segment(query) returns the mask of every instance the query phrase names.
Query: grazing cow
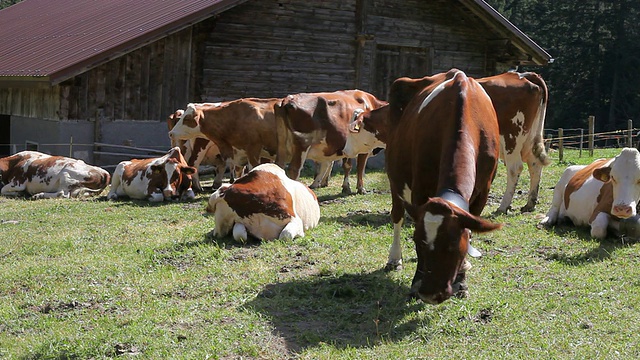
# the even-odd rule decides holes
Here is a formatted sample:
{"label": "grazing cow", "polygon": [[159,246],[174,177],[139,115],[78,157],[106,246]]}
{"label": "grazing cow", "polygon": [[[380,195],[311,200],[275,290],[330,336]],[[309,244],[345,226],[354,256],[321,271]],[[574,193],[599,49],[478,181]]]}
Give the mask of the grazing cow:
{"label": "grazing cow", "polygon": [[0,193],[5,196],[18,196],[22,194],[31,195],[31,199],[81,197],[85,196],[98,195],[108,186],[110,177],[109,173],[100,167],[89,165],[82,160],[59,156],[54,156],[34,151],[24,151],[0,159]]}
{"label": "grazing cow", "polygon": [[[293,179],[298,179],[302,165],[306,159],[313,160],[321,164],[320,170],[310,187],[314,188],[321,187],[323,180],[329,176],[332,161],[346,158],[354,158],[362,154],[358,167],[358,193],[364,193],[362,178],[367,157],[376,147],[384,147],[384,143],[379,142],[376,138],[363,131],[350,130],[350,124],[363,111],[378,108],[387,104],[383,101],[379,100],[374,96],[361,90],[347,90],[328,93],[302,93],[288,96],[275,106],[279,150],[276,163],[284,168],[286,155],[291,154],[291,160],[288,170],[288,176]],[[345,168],[345,178],[343,184],[343,192],[350,192],[347,168]]]}
{"label": "grazing cow", "polygon": [[599,159],[588,165],[576,165],[568,167],[563,174],[554,189],[552,205],[541,224],[551,226],[567,216],[577,226],[591,225],[591,237],[601,239],[605,238],[609,227],[616,228],[619,224],[620,219],[627,219],[636,215],[636,207],[640,198],[640,154],[636,148],[624,148],[619,155],[612,159]]}
{"label": "grazing cow", "polygon": [[479,84],[459,70],[453,69],[446,73],[419,79],[400,78],[393,83],[390,93],[390,128],[386,151],[386,165],[392,196],[391,218],[394,225],[394,237],[389,256],[388,269],[400,267],[402,261],[400,232],[404,219],[405,209],[415,222],[414,240],[418,259],[415,275],[412,282],[412,293],[427,303],[440,303],[451,297],[464,278],[464,272],[470,267],[465,260],[466,254],[476,255],[470,244],[470,231],[487,232],[502,227],[479,217],[487,201],[499,156],[499,131],[496,116],[490,98]]}
{"label": "grazing cow", "polygon": [[269,99],[245,98],[218,104],[188,104],[187,108],[169,134],[172,141],[193,139],[201,137],[213,141],[218,147],[223,159],[232,159],[232,163],[237,166],[243,166],[248,164],[253,167],[258,165],[265,159],[275,159],[278,148],[278,142],[274,114],[274,106],[280,99],[271,98]]}
{"label": "grazing cow", "polygon": [[523,169],[523,161],[527,163],[530,176],[530,186],[527,204],[521,208],[522,212],[533,211],[537,202],[540,179],[543,167],[549,164],[549,160],[544,148],[543,133],[548,94],[545,82],[538,74],[530,72],[522,73],[508,72],[502,74],[477,80],[482,86],[492,100],[498,120],[501,139],[501,155],[507,168],[507,186],[500,205],[496,212],[506,213],[511,204],[519,177]]}
{"label": "grazing cow", "polygon": [[151,202],[160,202],[164,200],[178,199],[182,200],[196,198],[191,187],[192,182],[191,176],[198,171],[193,167],[188,166],[178,146],[168,150],[166,155],[158,158],[144,159],[135,159],[120,162],[115,169],[112,179],[111,187],[107,197],[112,200],[125,196],[134,199],[147,199]]}
{"label": "grazing cow", "polygon": [[[173,141],[173,138],[171,143],[172,147],[179,146],[188,165],[198,169],[200,165],[210,165],[214,166],[216,173],[213,183],[213,188],[216,189],[222,184],[223,178],[227,165],[226,160],[222,158],[218,146],[207,138],[193,138],[195,139]],[[184,110],[180,109],[168,117],[167,122],[169,131],[171,131],[178,121],[184,112]],[[196,192],[201,192],[203,191],[199,181],[199,172],[192,175],[193,190]],[[221,105],[219,103],[209,105]]]}
{"label": "grazing cow", "polygon": [[239,178],[232,184],[225,184],[210,197],[207,209],[207,213],[213,213],[215,217],[214,237],[226,236],[232,230],[234,239],[238,241],[246,241],[248,233],[262,240],[283,239],[290,239],[300,236],[304,236],[304,231],[313,228],[318,224],[320,213],[318,202],[315,194],[308,187],[297,181],[289,179],[282,168],[272,163],[268,163],[257,166],[247,174]]}

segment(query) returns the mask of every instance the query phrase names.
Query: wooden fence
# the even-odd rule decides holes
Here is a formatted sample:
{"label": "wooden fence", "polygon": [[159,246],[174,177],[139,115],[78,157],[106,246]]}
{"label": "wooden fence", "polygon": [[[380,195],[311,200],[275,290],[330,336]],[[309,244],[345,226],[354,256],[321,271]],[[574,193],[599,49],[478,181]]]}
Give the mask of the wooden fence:
{"label": "wooden fence", "polygon": [[593,156],[593,151],[595,147],[601,148],[614,147],[636,147],[636,140],[639,130],[634,128],[632,120],[628,120],[627,125],[627,129],[595,133],[595,116],[590,116],[588,120],[588,127],[586,135],[585,130],[581,128],[569,129],[558,128],[557,130],[551,129],[545,129],[545,145],[548,149],[552,147],[558,150],[559,156],[559,160],[563,161],[563,152],[565,148],[579,149],[581,157],[583,150],[589,151],[589,156]]}

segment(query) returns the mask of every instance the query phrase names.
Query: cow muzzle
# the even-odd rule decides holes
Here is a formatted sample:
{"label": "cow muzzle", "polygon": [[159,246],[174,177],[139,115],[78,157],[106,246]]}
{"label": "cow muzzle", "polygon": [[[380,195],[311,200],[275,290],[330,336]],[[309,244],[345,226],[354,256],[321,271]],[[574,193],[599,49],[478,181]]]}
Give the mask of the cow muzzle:
{"label": "cow muzzle", "polygon": [[619,205],[614,205],[612,208],[612,215],[617,217],[619,218],[626,219],[631,217],[635,215],[635,207],[630,205],[622,204],[617,204]]}
{"label": "cow muzzle", "polygon": [[453,296],[453,291],[452,286],[448,284],[446,288],[442,291],[431,294],[425,294],[421,292],[418,292],[418,297],[424,302],[430,304],[436,305],[441,303],[447,300]]}

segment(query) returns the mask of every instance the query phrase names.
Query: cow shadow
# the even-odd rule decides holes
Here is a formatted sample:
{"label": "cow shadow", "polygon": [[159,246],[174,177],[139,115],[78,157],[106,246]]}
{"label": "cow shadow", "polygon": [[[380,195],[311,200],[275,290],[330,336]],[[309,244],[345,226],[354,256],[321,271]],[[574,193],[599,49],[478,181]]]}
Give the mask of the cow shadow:
{"label": "cow shadow", "polygon": [[[588,263],[604,261],[611,258],[612,254],[619,248],[627,246],[630,244],[635,244],[638,240],[631,240],[627,238],[616,236],[609,234],[606,238],[598,241],[598,247],[590,249],[586,252],[575,254],[568,254],[561,251],[554,251],[544,250],[540,251],[544,254],[545,259],[551,261],[557,261],[567,265],[576,266],[582,265]],[[551,227],[542,229],[555,234],[560,238],[571,237],[576,237],[587,242],[592,240],[590,233],[589,227],[577,227],[567,224],[562,224]]]}
{"label": "cow shadow", "polygon": [[391,219],[390,212],[385,210],[383,211],[357,210],[355,211],[351,211],[346,214],[337,216],[327,217],[322,217],[320,222],[335,222],[350,225],[370,226],[377,227],[391,224]]}
{"label": "cow shadow", "polygon": [[373,347],[383,341],[397,341],[412,333],[419,327],[429,326],[430,320],[412,318],[405,321],[406,315],[424,308],[425,304],[409,298],[409,288],[400,284],[392,279],[381,269],[370,273],[356,274],[345,274],[337,277],[319,276],[266,285],[255,298],[244,305],[245,309],[262,314],[272,322],[274,335],[283,339],[290,353],[297,353],[307,348],[328,344],[338,348]]}

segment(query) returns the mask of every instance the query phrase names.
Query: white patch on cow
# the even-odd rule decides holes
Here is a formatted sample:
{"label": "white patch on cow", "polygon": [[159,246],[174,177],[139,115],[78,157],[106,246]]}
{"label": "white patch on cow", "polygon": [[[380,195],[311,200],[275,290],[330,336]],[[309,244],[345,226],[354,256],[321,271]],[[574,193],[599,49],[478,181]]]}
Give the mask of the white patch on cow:
{"label": "white patch on cow", "polygon": [[184,124],[185,117],[190,116],[194,116],[197,110],[196,108],[197,104],[190,103],[173,128],[169,131],[169,135],[172,141],[193,139],[199,137],[203,137],[202,133],[199,126],[191,127]]}
{"label": "white patch on cow", "polygon": [[434,244],[437,234],[438,230],[441,225],[443,221],[444,217],[443,215],[435,215],[427,211],[423,219],[424,226],[426,234],[426,238],[424,242],[432,251],[434,248]]}
{"label": "white patch on cow", "polygon": [[248,235],[246,227],[242,224],[240,223],[236,223],[233,227],[233,236],[234,240],[241,242],[245,242],[248,238]]}
{"label": "white patch on cow", "polygon": [[462,73],[462,71],[459,71],[455,74],[454,74],[452,78],[443,82],[436,87],[423,101],[418,111],[419,113],[441,92],[442,92],[445,87],[456,77],[458,73]]}
{"label": "white patch on cow", "polygon": [[402,193],[402,199],[406,202],[410,204],[411,204],[412,194],[412,192],[407,183],[405,186]]}
{"label": "white patch on cow", "polygon": [[[610,176],[613,186],[613,198],[611,214],[620,217],[629,217],[637,215],[636,208],[640,195],[640,154],[636,148],[624,148],[618,156],[616,156],[609,166],[611,167]],[[618,213],[615,207],[627,208],[629,212]]]}

